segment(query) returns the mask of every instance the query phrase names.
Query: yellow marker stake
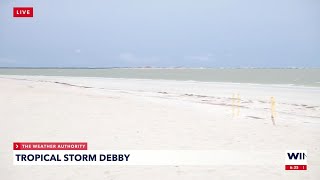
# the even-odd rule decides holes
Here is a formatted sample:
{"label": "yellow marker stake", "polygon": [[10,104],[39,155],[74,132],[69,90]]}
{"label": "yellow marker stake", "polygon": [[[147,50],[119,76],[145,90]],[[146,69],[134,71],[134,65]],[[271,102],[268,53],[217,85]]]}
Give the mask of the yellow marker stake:
{"label": "yellow marker stake", "polygon": [[273,97],[271,97],[271,117],[273,124],[274,126],[275,124],[275,98]]}
{"label": "yellow marker stake", "polygon": [[240,96],[238,92],[237,97],[237,116],[239,116],[240,110]]}
{"label": "yellow marker stake", "polygon": [[234,117],[234,113],[235,115],[234,110],[235,106],[234,108],[235,102],[235,94],[233,94],[232,97],[232,117]]}

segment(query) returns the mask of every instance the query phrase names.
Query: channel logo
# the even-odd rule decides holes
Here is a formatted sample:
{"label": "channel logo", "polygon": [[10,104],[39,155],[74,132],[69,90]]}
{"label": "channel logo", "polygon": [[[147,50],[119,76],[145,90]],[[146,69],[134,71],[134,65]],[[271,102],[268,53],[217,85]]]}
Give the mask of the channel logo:
{"label": "channel logo", "polygon": [[307,151],[305,150],[288,150],[286,151],[285,166],[285,170],[307,170]]}
{"label": "channel logo", "polygon": [[13,10],[13,17],[33,17],[33,7],[14,7]]}

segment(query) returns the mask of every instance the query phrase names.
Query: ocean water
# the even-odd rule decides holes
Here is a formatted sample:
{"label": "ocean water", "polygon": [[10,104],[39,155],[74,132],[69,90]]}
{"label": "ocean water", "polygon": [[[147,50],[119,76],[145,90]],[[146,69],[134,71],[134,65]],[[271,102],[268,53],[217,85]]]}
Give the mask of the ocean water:
{"label": "ocean water", "polygon": [[0,75],[30,75],[53,76],[64,76],[87,77],[96,77],[119,78],[151,79],[179,80],[188,81],[218,82],[246,83],[263,84],[275,84],[294,85],[303,86],[320,87],[320,68],[314,69],[177,69],[137,68],[120,68],[98,69],[66,69],[58,68],[54,69],[40,68],[35,69],[27,68],[16,69],[14,68],[0,68]]}

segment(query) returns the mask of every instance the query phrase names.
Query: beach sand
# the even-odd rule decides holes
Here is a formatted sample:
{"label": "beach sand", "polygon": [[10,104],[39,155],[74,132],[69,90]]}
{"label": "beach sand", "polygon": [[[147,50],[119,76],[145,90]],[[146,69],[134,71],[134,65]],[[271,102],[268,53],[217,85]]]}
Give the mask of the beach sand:
{"label": "beach sand", "polygon": [[[16,76],[0,76],[0,130],[1,134],[0,147],[0,171],[1,179],[9,180],[20,179],[32,180],[55,179],[140,179],[248,179],[320,179],[320,88],[291,86],[220,83],[181,81],[95,78],[73,77]],[[184,166],[12,166],[12,142],[25,142],[35,141],[42,142],[49,142],[76,141],[87,142],[91,150],[125,149],[148,150],[208,150],[261,151],[280,152],[274,156],[275,165],[248,165]],[[308,150],[308,171],[284,171],[285,151],[291,149]],[[272,124],[271,118],[270,101],[271,96],[275,98],[276,126]]]}

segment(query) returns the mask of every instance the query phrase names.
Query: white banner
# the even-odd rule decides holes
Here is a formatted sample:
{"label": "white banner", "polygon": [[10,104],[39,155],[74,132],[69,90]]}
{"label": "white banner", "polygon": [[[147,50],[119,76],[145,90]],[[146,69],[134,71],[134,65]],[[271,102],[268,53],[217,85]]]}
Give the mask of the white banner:
{"label": "white banner", "polygon": [[267,165],[265,164],[274,165],[284,165],[284,152],[272,152],[268,151],[264,152],[250,151],[213,150],[212,150],[15,150],[13,153],[13,164],[16,165]]}

